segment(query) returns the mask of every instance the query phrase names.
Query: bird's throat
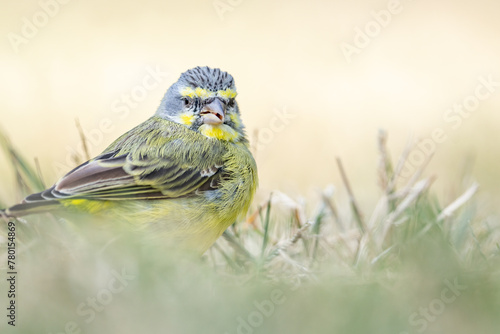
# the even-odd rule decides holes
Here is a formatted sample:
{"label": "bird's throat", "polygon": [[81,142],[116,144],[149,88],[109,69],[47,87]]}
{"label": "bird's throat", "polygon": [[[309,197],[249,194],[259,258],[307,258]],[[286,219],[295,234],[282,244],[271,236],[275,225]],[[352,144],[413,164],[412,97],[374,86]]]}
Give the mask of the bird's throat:
{"label": "bird's throat", "polygon": [[216,125],[208,124],[204,124],[199,127],[199,132],[207,137],[211,138],[215,138],[221,140],[233,142],[238,140],[240,136],[238,132],[229,126],[225,124]]}

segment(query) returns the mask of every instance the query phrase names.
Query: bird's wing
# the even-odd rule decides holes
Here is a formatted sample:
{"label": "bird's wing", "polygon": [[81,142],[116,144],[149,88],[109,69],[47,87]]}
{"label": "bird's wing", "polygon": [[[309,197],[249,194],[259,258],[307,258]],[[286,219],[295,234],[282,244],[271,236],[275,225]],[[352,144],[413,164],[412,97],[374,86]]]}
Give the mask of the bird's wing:
{"label": "bird's wing", "polygon": [[103,200],[142,199],[172,198],[185,196],[199,191],[217,188],[219,181],[223,174],[223,164],[224,146],[217,141],[211,140],[179,124],[167,121],[157,117],[153,117],[121,137],[110,146],[99,156],[79,166],[64,176],[52,187],[40,193],[29,196],[25,199],[25,203],[72,198],[81,198]]}

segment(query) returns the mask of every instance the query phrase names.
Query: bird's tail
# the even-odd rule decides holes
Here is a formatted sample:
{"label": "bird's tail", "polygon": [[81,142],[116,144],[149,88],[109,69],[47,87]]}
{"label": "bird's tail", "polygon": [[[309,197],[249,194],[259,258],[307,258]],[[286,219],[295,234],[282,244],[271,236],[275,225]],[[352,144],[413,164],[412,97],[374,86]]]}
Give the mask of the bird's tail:
{"label": "bird's tail", "polygon": [[7,217],[14,218],[25,216],[32,214],[40,213],[49,211],[61,203],[54,201],[43,201],[45,202],[40,202],[26,203],[26,202],[18,204],[4,210],[0,210],[0,214]]}

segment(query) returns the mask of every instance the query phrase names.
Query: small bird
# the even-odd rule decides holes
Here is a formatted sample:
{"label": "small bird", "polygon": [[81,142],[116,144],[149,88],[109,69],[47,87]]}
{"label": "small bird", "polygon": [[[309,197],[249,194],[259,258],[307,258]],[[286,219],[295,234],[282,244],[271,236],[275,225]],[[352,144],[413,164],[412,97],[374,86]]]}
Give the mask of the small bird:
{"label": "small bird", "polygon": [[235,98],[237,94],[233,77],[229,74],[216,68],[196,67],[181,74],[180,78],[166,92],[154,116],[122,135],[99,155],[73,169],[47,190],[27,196],[21,203],[4,210],[4,214],[9,217],[18,217],[34,213],[61,210],[89,213],[96,216],[130,222],[141,226],[149,224],[162,235],[186,248],[203,254],[226,229],[248,210],[258,183],[256,163],[251,153]]}

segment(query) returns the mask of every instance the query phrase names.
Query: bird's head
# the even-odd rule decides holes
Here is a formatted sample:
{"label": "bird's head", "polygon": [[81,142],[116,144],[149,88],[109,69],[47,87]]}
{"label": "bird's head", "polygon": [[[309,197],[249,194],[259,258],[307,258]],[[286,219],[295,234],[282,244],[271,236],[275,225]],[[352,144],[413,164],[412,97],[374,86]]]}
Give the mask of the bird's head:
{"label": "bird's head", "polygon": [[244,127],[241,121],[238,106],[235,99],[237,95],[233,77],[229,74],[216,68],[202,67],[196,67],[181,74],[180,78],[167,91],[157,111],[156,115],[168,120],[181,124],[208,137],[234,142],[245,141]]}

